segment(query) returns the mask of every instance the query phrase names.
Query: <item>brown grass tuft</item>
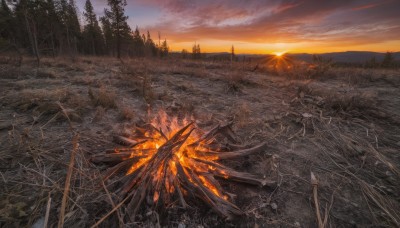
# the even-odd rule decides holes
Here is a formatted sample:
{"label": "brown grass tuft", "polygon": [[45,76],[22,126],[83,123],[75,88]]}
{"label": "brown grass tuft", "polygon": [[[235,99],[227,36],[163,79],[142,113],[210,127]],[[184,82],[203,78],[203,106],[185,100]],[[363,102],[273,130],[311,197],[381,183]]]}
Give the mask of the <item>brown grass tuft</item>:
{"label": "brown grass tuft", "polygon": [[136,114],[133,108],[130,107],[125,105],[120,105],[118,106],[119,112],[119,116],[121,120],[133,120],[136,116]]}
{"label": "brown grass tuft", "polygon": [[39,69],[35,71],[35,77],[38,78],[49,78],[53,79],[58,78],[56,74],[51,70],[47,69]]}
{"label": "brown grass tuft", "polygon": [[50,91],[46,89],[25,89],[18,92],[18,97],[11,95],[5,99],[6,103],[21,111],[25,111],[32,110],[40,113],[44,112],[48,114],[55,113],[59,111],[58,105],[54,103],[57,101],[65,102],[68,96],[68,89],[58,89]]}
{"label": "brown grass tuft", "polygon": [[104,108],[101,106],[97,106],[93,119],[93,122],[100,122],[104,117],[106,112],[105,108]]}
{"label": "brown grass tuft", "polygon": [[142,94],[146,102],[146,103],[151,104],[156,100],[156,94],[153,89],[151,83],[151,78],[148,74],[144,75],[142,85]]}
{"label": "brown grass tuft", "polygon": [[91,100],[93,105],[96,106],[101,106],[105,108],[116,108],[116,97],[117,97],[116,93],[110,90],[108,90],[103,86],[98,89],[89,88],[88,93],[89,97]]}
{"label": "brown grass tuft", "polygon": [[237,126],[241,128],[242,127],[249,123],[249,119],[251,114],[251,111],[247,103],[239,103],[239,104],[234,106],[233,111],[233,117],[235,122]]}
{"label": "brown grass tuft", "polygon": [[224,76],[224,81],[225,79],[227,84],[226,86],[226,90],[227,92],[236,93],[241,93],[243,85],[247,83],[248,81],[245,76],[245,73],[241,71],[231,71],[228,75]]}

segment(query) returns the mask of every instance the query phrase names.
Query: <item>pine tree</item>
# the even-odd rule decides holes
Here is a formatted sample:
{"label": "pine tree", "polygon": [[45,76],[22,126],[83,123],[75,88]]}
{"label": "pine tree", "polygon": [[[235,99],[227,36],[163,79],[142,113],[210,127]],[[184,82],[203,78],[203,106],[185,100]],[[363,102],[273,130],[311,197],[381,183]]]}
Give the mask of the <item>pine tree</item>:
{"label": "pine tree", "polygon": [[144,54],[144,47],[145,45],[142,36],[141,37],[139,29],[137,26],[136,28],[133,35],[133,51],[134,56],[139,57],[143,56]]}
{"label": "pine tree", "polygon": [[192,55],[193,59],[199,59],[201,58],[201,54],[200,45],[195,43],[193,47],[192,48]]}
{"label": "pine tree", "polygon": [[0,9],[0,39],[10,39],[12,32],[12,28],[11,24],[13,20],[13,15],[7,4],[5,0],[1,0]]}
{"label": "pine tree", "polygon": [[197,47],[195,43],[192,47],[192,58],[195,59],[196,59]]}
{"label": "pine tree", "polygon": [[200,59],[201,57],[201,51],[200,46],[201,45],[197,44],[197,58]]}
{"label": "pine tree", "polygon": [[84,27],[83,35],[84,39],[84,46],[83,48],[85,52],[90,54],[97,55],[102,54],[104,49],[103,47],[104,43],[100,27],[98,23],[96,15],[93,10],[93,7],[90,1],[91,0],[87,0],[85,4],[85,10],[84,14],[85,18],[87,24]]}
{"label": "pine tree", "polygon": [[10,9],[7,4],[5,0],[1,0],[0,5],[0,50],[8,50],[12,49],[18,53],[19,57],[19,64],[23,63],[22,62],[22,54],[19,49],[19,43],[17,39],[17,34],[18,28],[16,18],[14,14]]}
{"label": "pine tree", "polygon": [[77,54],[78,46],[78,42],[80,42],[81,36],[80,26],[76,7],[74,0],[69,0],[69,3],[65,0],[60,0],[57,6],[57,12],[60,18],[61,23],[64,31],[60,40],[61,44],[60,45],[60,52],[62,53],[66,52],[70,54]]}
{"label": "pine tree", "polygon": [[68,4],[66,0],[60,0],[57,4],[57,14],[59,15],[61,24],[62,25],[63,33],[59,38],[60,42],[60,53],[62,53],[66,51],[69,51],[71,45],[70,44],[70,30],[68,26],[68,21],[69,21],[67,12]]}
{"label": "pine tree", "polygon": [[142,40],[145,45],[146,42],[146,37],[144,33],[142,35]]}
{"label": "pine tree", "polygon": [[169,47],[167,43],[166,38],[162,43],[160,49],[160,56],[163,57],[167,57],[169,53]]}
{"label": "pine tree", "polygon": [[105,53],[109,55],[113,55],[114,57],[115,46],[114,48],[115,38],[112,30],[111,23],[107,17],[104,16],[100,18],[100,20],[102,25],[102,29],[104,37],[105,47]]}
{"label": "pine tree", "polygon": [[112,31],[115,36],[116,46],[117,58],[121,58],[121,49],[122,43],[130,38],[131,29],[127,23],[128,16],[125,16],[124,11],[124,7],[127,5],[126,0],[108,0],[108,5],[110,6],[110,10],[105,9],[105,15],[108,19],[110,23]]}
{"label": "pine tree", "polygon": [[[29,45],[32,54],[35,56],[38,64],[40,63],[39,43],[38,38],[39,40],[39,26],[43,24],[37,21],[44,18],[41,16],[43,1],[37,1],[21,0],[15,7],[15,11],[17,23],[25,27],[19,27],[20,31],[18,33],[18,37],[21,43],[24,43],[28,47]],[[29,37],[27,42],[26,37]]]}
{"label": "pine tree", "polygon": [[182,49],[181,55],[183,59],[186,59],[188,55],[188,51],[186,49]]}
{"label": "pine tree", "polygon": [[389,68],[394,66],[394,58],[392,53],[391,52],[387,52],[385,55],[381,65],[383,67]]}
{"label": "pine tree", "polygon": [[145,55],[148,56],[157,56],[157,50],[158,52],[156,45],[152,39],[150,35],[150,33],[151,32],[147,31],[147,37],[145,43]]}
{"label": "pine tree", "polygon": [[231,51],[231,65],[235,59],[235,56],[234,47],[232,44]]}
{"label": "pine tree", "polygon": [[169,52],[169,48],[166,39],[157,46],[150,36],[150,33],[140,34],[138,27],[133,34],[127,22],[127,16],[124,15],[124,8],[126,5],[126,0],[108,0],[109,10],[105,9],[105,16],[100,18],[101,28],[90,0],[86,0],[83,16],[85,20],[85,24],[82,31],[78,17],[78,10],[75,4],[75,0],[19,0],[12,11],[8,6],[7,0],[0,0],[0,48],[10,48],[10,46],[18,52],[20,48],[26,48],[32,55],[36,56],[39,64],[41,55],[73,54],[74,55],[80,53],[97,55],[106,54],[111,54],[121,58],[122,51],[131,56],[167,56]]}
{"label": "pine tree", "polygon": [[81,37],[81,33],[79,21],[77,14],[77,10],[76,5],[74,0],[69,0],[68,9],[68,13],[69,21],[68,25],[70,29],[71,35],[72,46],[75,54],[77,54],[78,50],[78,44],[80,41]]}
{"label": "pine tree", "polygon": [[378,64],[376,60],[376,57],[375,56],[365,62],[364,67],[369,68],[375,68],[379,65]]}
{"label": "pine tree", "polygon": [[53,57],[55,57],[57,53],[56,48],[59,44],[59,38],[61,37],[62,31],[63,30],[60,30],[61,25],[61,21],[56,11],[56,6],[54,1],[52,0],[47,0],[46,9],[45,8],[47,24],[46,31],[48,35],[49,39],[48,43],[49,49],[51,49]]}

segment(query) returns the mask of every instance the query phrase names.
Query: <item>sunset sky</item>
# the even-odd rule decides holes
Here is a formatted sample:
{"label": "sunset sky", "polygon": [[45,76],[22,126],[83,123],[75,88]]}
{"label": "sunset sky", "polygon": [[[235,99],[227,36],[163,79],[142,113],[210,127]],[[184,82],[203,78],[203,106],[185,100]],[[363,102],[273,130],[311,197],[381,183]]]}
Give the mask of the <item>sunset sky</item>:
{"label": "sunset sky", "polygon": [[[180,51],[184,48],[190,51],[192,46],[195,42],[200,44],[202,52],[229,52],[231,45],[235,46],[236,53],[252,53],[261,54],[281,52],[304,53],[311,53],[334,52],[355,50],[385,52],[390,51],[400,51],[400,0],[265,0],[158,0],[129,0],[125,11],[129,18],[128,22],[133,30],[137,25],[143,34],[149,29],[153,39],[157,39],[157,30],[161,33],[162,39],[166,38],[172,51]],[[102,17],[104,9],[107,5],[107,0],[92,0],[97,15]],[[78,8],[82,11],[85,0],[77,0]]]}

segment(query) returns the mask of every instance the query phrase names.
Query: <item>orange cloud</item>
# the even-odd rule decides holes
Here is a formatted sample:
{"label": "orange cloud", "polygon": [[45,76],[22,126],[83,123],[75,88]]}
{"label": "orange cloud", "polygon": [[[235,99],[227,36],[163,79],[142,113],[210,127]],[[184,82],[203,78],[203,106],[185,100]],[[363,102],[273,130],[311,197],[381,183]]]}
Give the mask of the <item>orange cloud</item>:
{"label": "orange cloud", "polygon": [[[293,52],[317,52],[343,50],[387,50],[398,51],[400,42],[400,15],[398,11],[400,7],[400,1],[389,0],[384,2],[379,2],[375,0],[339,0],[331,1],[309,0],[250,0],[246,1],[238,0],[204,0],[200,1],[192,0],[136,0],[128,2],[127,13],[130,18],[131,27],[136,27],[136,23],[146,20],[146,8],[156,13],[149,15],[144,27],[137,23],[142,32],[149,30],[155,37],[159,31],[163,38],[167,38],[173,50],[179,51],[183,48],[190,50],[194,42],[200,43],[204,51],[226,51],[233,44],[238,53],[266,52],[283,51],[279,44],[285,44],[286,48]],[[97,0],[100,5],[104,5],[105,0]]]}
{"label": "orange cloud", "polygon": [[376,7],[381,4],[377,4],[377,3],[375,4],[369,4],[356,7],[352,8],[352,10],[362,10]]}

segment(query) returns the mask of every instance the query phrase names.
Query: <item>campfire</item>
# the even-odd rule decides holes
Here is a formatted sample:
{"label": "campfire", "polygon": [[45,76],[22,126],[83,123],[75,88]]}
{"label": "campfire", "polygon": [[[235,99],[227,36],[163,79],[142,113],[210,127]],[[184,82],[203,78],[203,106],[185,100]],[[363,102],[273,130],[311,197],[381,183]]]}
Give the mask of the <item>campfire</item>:
{"label": "campfire", "polygon": [[[266,147],[265,143],[249,148],[238,145],[230,124],[218,124],[207,132],[202,131],[191,119],[187,118],[180,120],[175,117],[170,119],[165,112],[160,112],[158,116],[148,123],[136,127],[127,135],[119,135],[115,137],[114,141],[124,146],[93,156],[92,161],[96,163],[107,163],[114,165],[105,172],[104,179],[110,181],[109,188],[114,189],[116,194],[127,203],[130,216],[133,221],[141,206],[145,204],[156,210],[178,205],[184,208],[189,206],[187,200],[192,199],[199,199],[216,211],[221,217],[232,218],[243,213],[237,206],[232,203],[234,195],[224,191],[217,179],[223,179],[247,184],[261,186],[271,185],[275,183],[259,176],[234,170],[218,162],[229,159],[234,159],[255,153],[265,151]],[[124,173],[122,177],[113,178],[117,173]],[[226,138],[225,143],[221,143],[223,138]]]}

